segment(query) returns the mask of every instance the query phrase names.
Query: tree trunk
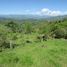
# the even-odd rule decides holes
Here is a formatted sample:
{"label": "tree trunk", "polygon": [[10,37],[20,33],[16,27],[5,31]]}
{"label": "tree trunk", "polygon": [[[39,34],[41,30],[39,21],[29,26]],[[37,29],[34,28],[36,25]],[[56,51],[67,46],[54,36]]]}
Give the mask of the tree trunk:
{"label": "tree trunk", "polygon": [[12,45],[12,41],[10,41],[10,48],[12,49],[13,48]]}

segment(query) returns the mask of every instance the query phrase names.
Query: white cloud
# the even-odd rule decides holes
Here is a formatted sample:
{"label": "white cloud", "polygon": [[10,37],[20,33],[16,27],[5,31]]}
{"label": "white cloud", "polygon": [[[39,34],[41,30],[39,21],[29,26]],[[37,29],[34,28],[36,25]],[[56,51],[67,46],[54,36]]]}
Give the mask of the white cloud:
{"label": "white cloud", "polygon": [[56,16],[61,15],[61,11],[54,11],[47,8],[43,8],[42,10],[41,8],[41,14],[46,15],[52,16]]}
{"label": "white cloud", "polygon": [[51,11],[47,8],[42,8],[44,9],[41,9],[40,13],[41,11],[41,14],[45,15],[49,15]]}
{"label": "white cloud", "polygon": [[48,15],[52,16],[55,16],[62,15],[61,11],[50,11],[52,12]]}
{"label": "white cloud", "polygon": [[53,16],[66,15],[67,15],[67,11],[62,12],[64,11],[55,10],[51,10],[47,8],[44,8],[39,11],[35,12],[35,14],[40,15],[44,15]]}
{"label": "white cloud", "polygon": [[41,8],[41,12],[47,12],[51,11],[47,8],[43,8],[42,10]]}
{"label": "white cloud", "polygon": [[54,10],[51,10],[47,8],[45,8],[38,10],[34,11],[30,10],[25,10],[26,14],[38,15],[42,15],[53,16],[66,15],[67,15],[67,11]]}

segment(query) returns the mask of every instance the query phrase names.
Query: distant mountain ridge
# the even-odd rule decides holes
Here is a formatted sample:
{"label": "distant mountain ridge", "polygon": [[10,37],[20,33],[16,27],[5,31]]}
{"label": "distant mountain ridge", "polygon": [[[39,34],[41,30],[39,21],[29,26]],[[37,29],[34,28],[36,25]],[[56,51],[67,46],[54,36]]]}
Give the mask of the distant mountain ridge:
{"label": "distant mountain ridge", "polygon": [[9,19],[7,18],[12,19],[16,19],[20,20],[25,19],[36,19],[47,18],[51,16],[46,16],[34,15],[0,15],[0,19],[4,18],[5,19]]}
{"label": "distant mountain ridge", "polygon": [[67,17],[67,15],[61,16],[53,16],[55,17],[51,16],[47,16],[43,15],[42,16],[38,15],[0,15],[0,19],[13,19],[17,20],[30,19],[45,19],[58,18],[62,18]]}

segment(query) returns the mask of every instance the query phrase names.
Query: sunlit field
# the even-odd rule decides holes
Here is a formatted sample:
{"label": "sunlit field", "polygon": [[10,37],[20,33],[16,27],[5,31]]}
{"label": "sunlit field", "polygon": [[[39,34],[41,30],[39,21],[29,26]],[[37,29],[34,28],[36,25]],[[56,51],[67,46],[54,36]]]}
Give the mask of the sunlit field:
{"label": "sunlit field", "polygon": [[[10,19],[6,20],[2,20],[0,24],[0,67],[67,67],[67,20],[66,18],[62,19],[59,18],[59,20],[49,20],[49,22],[46,20],[32,20],[32,23],[31,20],[26,20],[20,22],[20,21],[16,20],[11,21]],[[20,23],[18,23],[19,21]]]}

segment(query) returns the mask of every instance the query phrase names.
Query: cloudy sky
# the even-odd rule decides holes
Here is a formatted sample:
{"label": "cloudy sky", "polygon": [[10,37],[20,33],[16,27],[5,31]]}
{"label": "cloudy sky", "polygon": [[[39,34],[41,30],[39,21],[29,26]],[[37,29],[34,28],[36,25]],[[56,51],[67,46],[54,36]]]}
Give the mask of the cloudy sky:
{"label": "cloudy sky", "polygon": [[40,15],[47,15],[52,16],[65,15],[67,14],[67,0],[0,0],[0,15],[5,14],[27,14]]}

